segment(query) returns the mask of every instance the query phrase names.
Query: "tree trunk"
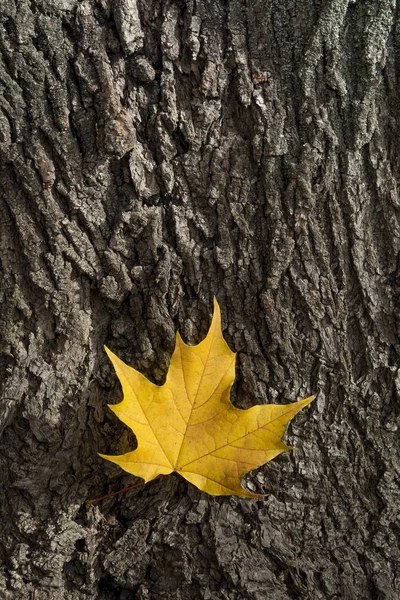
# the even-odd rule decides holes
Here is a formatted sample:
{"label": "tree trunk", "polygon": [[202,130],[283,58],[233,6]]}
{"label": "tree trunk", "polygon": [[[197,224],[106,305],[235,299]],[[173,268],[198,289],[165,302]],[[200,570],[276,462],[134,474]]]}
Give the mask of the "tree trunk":
{"label": "tree trunk", "polygon": [[[0,12],[1,299],[1,365],[0,459],[1,479],[0,596],[6,600],[156,599],[255,600],[397,599],[399,595],[399,368],[399,161],[400,113],[398,81],[400,61],[398,1],[325,0],[321,2],[222,0],[2,0]],[[84,501],[138,481],[97,456],[98,452],[117,454],[133,448],[134,438],[106,406],[121,400],[120,386],[103,349],[103,343],[158,384],[166,375],[177,328],[188,343],[199,343],[209,327],[213,295],[221,304],[225,338],[238,356],[234,401],[239,407],[294,401],[318,391],[318,399],[296,418],[285,440],[298,451],[284,454],[248,477],[248,485],[266,495],[259,500],[208,496],[173,474],[126,494],[88,507]]]}

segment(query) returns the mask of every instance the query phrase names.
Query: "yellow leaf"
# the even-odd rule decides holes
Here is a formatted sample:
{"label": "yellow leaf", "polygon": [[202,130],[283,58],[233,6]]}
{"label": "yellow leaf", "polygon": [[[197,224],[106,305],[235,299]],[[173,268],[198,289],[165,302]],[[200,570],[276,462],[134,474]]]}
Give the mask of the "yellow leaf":
{"label": "yellow leaf", "polygon": [[313,397],[288,405],[259,405],[246,410],[235,408],[230,401],[230,390],[234,380],[236,355],[229,348],[222,334],[219,304],[214,299],[214,314],[208,334],[202,342],[194,346],[186,345],[177,332],[176,344],[165,383],[161,386],[155,385],[139,372],[127,365],[106,348],[107,354],[112,362],[122,385],[124,395],[122,403],[108,406],[136,435],[138,443],[137,449],[120,456],[101,456],[121,466],[125,471],[142,478],[147,482],[162,474],[176,472],[203,491],[213,495],[234,495],[252,497],[258,497],[241,486],[241,479],[245,473],[267,462],[290,448],[281,441],[287,426],[293,416],[311,401]]}

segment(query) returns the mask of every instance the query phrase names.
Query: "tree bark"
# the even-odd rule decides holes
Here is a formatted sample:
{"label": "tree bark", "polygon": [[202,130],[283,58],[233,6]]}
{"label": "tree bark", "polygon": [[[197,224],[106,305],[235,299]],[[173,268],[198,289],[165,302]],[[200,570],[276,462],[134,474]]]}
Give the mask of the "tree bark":
{"label": "tree bark", "polygon": [[[400,61],[399,2],[342,0],[318,2],[223,0],[2,0],[0,9],[1,347],[0,473],[1,477],[0,596],[8,600],[154,599],[255,600],[397,599],[400,595],[399,552],[399,251],[400,112],[398,82]],[[225,338],[238,357],[234,402],[242,408],[270,402],[285,403],[318,392],[318,399],[295,419],[285,440],[297,448],[248,476],[248,485],[266,495],[259,500],[207,496],[174,474],[121,496],[87,507],[84,501],[138,481],[97,456],[98,452],[118,454],[132,448],[135,438],[106,408],[121,398],[120,386],[103,350],[103,344],[158,384],[166,375],[177,328],[188,343],[199,343],[209,327],[213,295],[221,304]]]}

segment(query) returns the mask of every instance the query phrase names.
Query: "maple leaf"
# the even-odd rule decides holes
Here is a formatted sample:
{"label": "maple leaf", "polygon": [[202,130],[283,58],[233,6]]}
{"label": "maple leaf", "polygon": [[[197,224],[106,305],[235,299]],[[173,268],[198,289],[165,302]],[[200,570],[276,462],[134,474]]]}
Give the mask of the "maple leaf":
{"label": "maple leaf", "polygon": [[121,382],[124,395],[122,403],[108,406],[136,435],[138,444],[137,450],[118,456],[99,455],[121,466],[124,470],[149,482],[158,476],[176,472],[203,491],[213,495],[234,495],[252,497],[259,497],[241,486],[241,479],[245,473],[264,464],[289,448],[282,440],[287,425],[294,415],[309,403],[313,397],[287,405],[258,405],[246,410],[235,408],[230,401],[230,391],[235,375],[236,354],[231,351],[222,335],[219,304],[214,299],[214,315],[207,336],[198,345],[188,346],[177,332],[176,344],[165,382],[162,386],[155,385],[139,372],[126,364],[106,348],[107,353]]}

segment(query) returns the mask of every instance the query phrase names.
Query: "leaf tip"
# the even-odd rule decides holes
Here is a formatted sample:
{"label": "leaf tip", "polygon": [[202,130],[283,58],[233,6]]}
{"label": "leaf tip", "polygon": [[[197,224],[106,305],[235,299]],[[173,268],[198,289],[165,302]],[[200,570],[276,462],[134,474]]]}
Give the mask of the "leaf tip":
{"label": "leaf tip", "polygon": [[219,309],[219,304],[215,295],[213,298],[213,301],[214,311]]}
{"label": "leaf tip", "polygon": [[105,345],[103,347],[109,359],[112,361],[112,357],[114,356],[113,352]]}
{"label": "leaf tip", "polygon": [[219,304],[216,297],[214,295],[213,300],[213,319],[220,319],[221,313]]}
{"label": "leaf tip", "polygon": [[303,407],[307,406],[309,404],[316,398],[317,394],[310,396],[304,399],[297,401],[300,402],[303,406]]}

